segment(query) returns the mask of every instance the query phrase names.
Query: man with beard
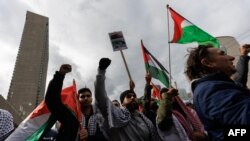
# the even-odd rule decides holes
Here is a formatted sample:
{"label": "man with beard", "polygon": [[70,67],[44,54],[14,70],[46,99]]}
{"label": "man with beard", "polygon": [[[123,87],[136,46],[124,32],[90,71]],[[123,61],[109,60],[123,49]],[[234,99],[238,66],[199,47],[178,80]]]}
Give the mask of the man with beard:
{"label": "man with beard", "polygon": [[131,90],[127,90],[121,93],[120,98],[122,106],[121,108],[114,106],[108,97],[106,92],[105,85],[105,76],[106,68],[111,64],[111,60],[107,58],[102,58],[99,63],[98,73],[96,77],[95,86],[95,94],[96,102],[102,114],[108,123],[108,127],[107,127],[106,131],[110,132],[110,139],[116,141],[152,141],[156,141],[160,140],[157,132],[154,126],[150,120],[143,114],[138,112],[138,105],[136,96],[135,92]]}

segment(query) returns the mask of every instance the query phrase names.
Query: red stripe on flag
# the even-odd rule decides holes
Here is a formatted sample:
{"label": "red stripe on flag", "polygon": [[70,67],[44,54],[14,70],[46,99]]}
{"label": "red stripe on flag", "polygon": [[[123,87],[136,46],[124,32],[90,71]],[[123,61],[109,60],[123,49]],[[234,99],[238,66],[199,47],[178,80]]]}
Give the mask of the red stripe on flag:
{"label": "red stripe on flag", "polygon": [[173,19],[174,23],[174,34],[173,38],[171,42],[175,43],[179,41],[178,40],[181,38],[183,31],[181,25],[181,23],[185,20],[182,16],[177,13],[171,8],[169,8],[169,10]]}
{"label": "red stripe on flag", "polygon": [[44,100],[34,109],[36,110],[32,110],[34,111],[29,115],[30,119],[35,118],[33,117],[37,117],[44,114],[50,113],[49,109],[48,109]]}
{"label": "red stripe on flag", "polygon": [[82,119],[81,115],[82,116],[80,108],[80,104],[78,100],[77,99],[77,90],[76,86],[75,81],[73,81],[73,85],[63,89],[61,93],[61,99],[63,103],[64,104],[70,108],[75,115],[80,122]]}
{"label": "red stripe on flag", "polygon": [[141,39],[141,44],[143,57],[145,63],[149,63],[148,62],[150,59],[149,55],[146,53],[145,52],[144,48],[145,48],[142,40]]}
{"label": "red stripe on flag", "polygon": [[156,87],[158,86],[155,86],[151,81],[152,88],[153,86],[153,91],[152,95],[153,97],[158,99],[159,101],[161,98],[160,90]]}
{"label": "red stripe on flag", "polygon": [[[62,103],[66,105],[75,115],[79,121],[80,123],[82,119],[82,116],[80,108],[80,104],[78,100],[77,99],[77,90],[76,85],[74,80],[73,83],[71,86],[64,88],[61,92],[61,97]],[[50,113],[49,109],[48,109],[44,100],[35,108],[35,110],[29,115],[30,119],[31,119],[38,116],[48,113]]]}

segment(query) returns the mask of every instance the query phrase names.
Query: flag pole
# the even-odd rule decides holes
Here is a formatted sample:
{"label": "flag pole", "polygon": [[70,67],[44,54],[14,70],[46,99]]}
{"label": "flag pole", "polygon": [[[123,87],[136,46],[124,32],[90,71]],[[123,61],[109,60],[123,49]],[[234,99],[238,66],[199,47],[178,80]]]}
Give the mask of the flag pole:
{"label": "flag pole", "polygon": [[[78,114],[79,108],[78,102],[77,93],[73,94],[75,95],[75,101],[77,110],[76,115],[80,125],[80,130],[83,128],[82,123],[82,118],[80,119],[78,119],[79,115],[78,116],[79,112]],[[77,91],[76,88],[75,79],[73,79],[73,85],[75,89],[75,93]]]}
{"label": "flag pole", "polygon": [[123,53],[122,49],[120,49],[120,52],[124,63],[129,77],[130,81],[132,81],[132,77],[131,76],[126,62],[125,57]]}
{"label": "flag pole", "polygon": [[171,87],[171,82],[172,80],[170,79],[172,78],[171,74],[172,76],[171,71],[171,54],[170,50],[171,52],[170,47],[170,35],[169,28],[170,30],[169,25],[169,6],[167,3],[167,20],[168,34],[168,42],[169,56],[169,69],[170,81],[169,79],[170,83],[169,87]]}

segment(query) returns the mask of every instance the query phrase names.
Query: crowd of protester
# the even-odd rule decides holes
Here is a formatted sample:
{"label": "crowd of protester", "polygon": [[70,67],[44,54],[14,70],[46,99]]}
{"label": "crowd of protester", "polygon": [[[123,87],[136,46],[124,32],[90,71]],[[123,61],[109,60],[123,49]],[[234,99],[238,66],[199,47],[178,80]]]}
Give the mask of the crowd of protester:
{"label": "crowd of protester", "polygon": [[[190,49],[185,68],[185,73],[190,82],[193,95],[193,103],[184,103],[182,99],[178,96],[178,90],[172,87],[160,89],[161,98],[159,100],[152,98],[151,76],[148,72],[145,76],[145,84],[144,95],[140,103],[134,89],[135,85],[133,81],[129,81],[129,88],[120,94],[120,102],[117,100],[110,100],[109,95],[106,90],[105,85],[106,72],[111,64],[111,60],[107,58],[100,59],[95,82],[94,94],[89,88],[82,88],[78,90],[77,100],[79,101],[82,115],[81,123],[72,113],[66,105],[62,103],[60,94],[61,94],[64,78],[66,74],[72,71],[71,65],[67,64],[63,64],[58,71],[56,71],[48,86],[45,98],[45,102],[52,115],[52,120],[56,121],[56,128],[44,130],[46,131],[39,140],[44,141],[52,140],[61,141],[224,141],[225,128],[232,126],[250,126],[250,91],[246,86],[247,81],[250,46],[248,43],[240,47],[240,56],[236,66],[232,63],[235,58],[227,54],[221,50],[210,45],[200,45],[199,47]],[[11,114],[6,110],[0,109],[0,141],[7,139],[14,132],[13,118]],[[95,102],[93,104],[93,98],[95,98]],[[142,109],[138,109],[141,105]]]}

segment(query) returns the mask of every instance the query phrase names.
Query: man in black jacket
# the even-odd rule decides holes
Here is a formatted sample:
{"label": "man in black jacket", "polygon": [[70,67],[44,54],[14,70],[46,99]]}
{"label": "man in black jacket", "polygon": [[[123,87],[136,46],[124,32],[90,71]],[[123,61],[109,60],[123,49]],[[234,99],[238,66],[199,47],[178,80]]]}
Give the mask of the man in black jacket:
{"label": "man in black jacket", "polygon": [[78,134],[79,123],[77,119],[67,107],[62,103],[61,98],[61,92],[63,84],[63,79],[64,81],[65,74],[71,72],[71,65],[67,64],[63,64],[62,66],[61,64],[60,70],[55,73],[53,78],[50,82],[46,92],[45,101],[50,111],[56,120],[58,120],[61,124],[56,140],[57,141],[74,141],[76,140],[77,132]]}

